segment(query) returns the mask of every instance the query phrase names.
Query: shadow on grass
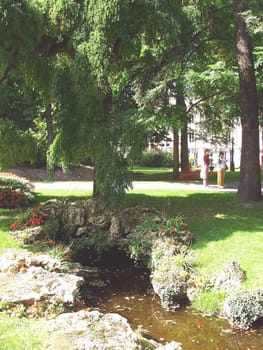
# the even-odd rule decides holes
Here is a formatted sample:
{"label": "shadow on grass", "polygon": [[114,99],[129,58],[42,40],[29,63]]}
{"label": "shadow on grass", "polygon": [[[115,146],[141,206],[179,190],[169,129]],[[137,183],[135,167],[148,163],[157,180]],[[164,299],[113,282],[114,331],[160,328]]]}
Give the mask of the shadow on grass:
{"label": "shadow on grass", "polygon": [[61,192],[63,191],[57,192],[53,191],[49,193],[47,193],[35,192],[36,199],[39,203],[43,203],[49,200],[51,200],[55,198],[59,200],[66,201],[75,201],[81,199],[86,199],[92,196],[90,194],[86,195],[82,193],[81,191],[79,195],[76,195],[76,191],[73,195],[70,194],[66,191]]}
{"label": "shadow on grass", "polygon": [[127,198],[127,204],[130,206],[138,205],[156,208],[168,217],[174,217],[179,214],[183,216],[186,223],[188,223],[192,232],[196,238],[195,247],[198,248],[205,246],[211,241],[216,241],[223,240],[238,231],[242,231],[251,233],[261,231],[263,231],[262,211],[263,207],[263,202],[243,203],[237,200],[235,193],[224,192],[212,193],[189,192],[186,196],[186,192],[176,195],[164,197],[159,197],[141,194],[129,194]]}
{"label": "shadow on grass", "polygon": [[[154,193],[154,195],[148,194],[128,193],[126,199],[125,206],[134,206],[139,205],[145,207],[154,207],[167,217],[175,217],[178,215],[182,215],[196,238],[195,247],[200,248],[206,245],[211,241],[215,241],[224,240],[236,231],[253,232],[263,231],[262,214],[263,202],[257,202],[246,204],[237,200],[236,193],[230,192],[208,192],[186,191],[175,191],[167,196],[167,190],[163,193]],[[81,191],[79,195],[74,194],[70,195],[67,191],[54,194],[55,193],[37,193],[37,200],[42,203],[48,200],[56,198],[64,201],[68,200],[73,201],[80,199],[88,199],[90,195],[84,195]]]}

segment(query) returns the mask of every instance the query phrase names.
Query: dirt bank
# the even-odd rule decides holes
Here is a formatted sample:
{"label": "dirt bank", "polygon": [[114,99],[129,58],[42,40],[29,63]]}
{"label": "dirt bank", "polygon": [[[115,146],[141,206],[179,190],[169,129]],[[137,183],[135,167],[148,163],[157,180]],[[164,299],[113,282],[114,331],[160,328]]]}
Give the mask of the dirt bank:
{"label": "dirt bank", "polygon": [[[89,181],[93,180],[93,168],[89,166],[81,165],[77,166],[71,166],[66,173],[63,173],[61,169],[55,169],[54,174],[53,181]],[[18,176],[23,177],[31,181],[46,181],[47,177],[46,168],[35,168],[17,167],[15,168],[11,168],[6,172],[12,173]]]}

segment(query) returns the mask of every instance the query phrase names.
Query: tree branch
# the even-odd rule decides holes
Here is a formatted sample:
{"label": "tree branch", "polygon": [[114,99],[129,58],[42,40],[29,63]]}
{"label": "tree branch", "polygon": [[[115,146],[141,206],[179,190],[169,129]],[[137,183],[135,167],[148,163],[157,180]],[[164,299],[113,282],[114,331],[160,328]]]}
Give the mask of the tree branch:
{"label": "tree branch", "polygon": [[18,52],[18,49],[15,49],[12,56],[12,60],[11,62],[6,68],[3,75],[0,79],[0,84],[2,84],[7,78],[10,72],[16,65],[16,60]]}
{"label": "tree branch", "polygon": [[206,101],[215,96],[221,95],[222,93],[223,92],[219,92],[215,93],[200,99],[194,103],[192,104],[191,105],[186,111],[187,114],[196,106],[200,103],[204,101]]}
{"label": "tree branch", "polygon": [[75,54],[75,51],[68,45],[71,38],[65,37],[64,36],[62,41],[58,41],[54,38],[49,36],[43,36],[39,45],[38,48],[40,52],[43,56],[50,57],[55,55],[59,53],[66,53],[70,58],[74,58]]}

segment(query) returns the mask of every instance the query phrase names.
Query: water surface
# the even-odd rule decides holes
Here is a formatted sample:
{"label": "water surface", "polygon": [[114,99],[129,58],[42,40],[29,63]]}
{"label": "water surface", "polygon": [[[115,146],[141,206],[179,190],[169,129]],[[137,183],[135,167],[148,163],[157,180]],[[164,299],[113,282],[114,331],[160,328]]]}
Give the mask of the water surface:
{"label": "water surface", "polygon": [[189,307],[178,310],[174,312],[164,310],[161,306],[158,297],[154,295],[148,276],[147,272],[131,267],[124,270],[117,269],[113,270],[103,270],[100,278],[105,281],[105,287],[101,288],[94,288],[93,293],[97,296],[93,300],[94,306],[103,312],[117,312],[128,319],[133,329],[142,328],[144,334],[164,344],[168,342],[175,341],[182,343],[185,350],[263,350],[263,325],[256,330],[246,332],[238,330],[232,329],[225,320],[214,317],[204,317],[196,313]]}

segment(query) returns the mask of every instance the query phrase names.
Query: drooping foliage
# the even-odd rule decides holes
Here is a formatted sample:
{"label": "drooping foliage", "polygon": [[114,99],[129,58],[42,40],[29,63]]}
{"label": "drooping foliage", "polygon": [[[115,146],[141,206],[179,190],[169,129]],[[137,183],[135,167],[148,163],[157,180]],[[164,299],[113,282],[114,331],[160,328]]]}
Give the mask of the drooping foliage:
{"label": "drooping foliage", "polygon": [[0,119],[0,170],[6,169],[15,164],[20,164],[25,162],[29,160],[33,163],[36,159],[36,147],[35,142],[31,134],[26,131],[24,132],[16,129],[14,123],[8,121],[4,121]]}
{"label": "drooping foliage", "polygon": [[[161,0],[88,0],[84,1],[64,0],[0,0],[0,91],[2,98],[0,104],[0,120],[13,120],[12,129],[22,136],[24,130],[31,130],[42,151],[52,143],[47,151],[50,168],[59,163],[65,170],[69,164],[79,163],[85,157],[93,158],[95,166],[95,182],[94,193],[111,204],[120,200],[131,185],[131,178],[128,167],[144,146],[148,136],[157,131],[163,134],[171,125],[176,133],[181,129],[185,141],[187,136],[187,123],[192,113],[200,113],[204,127],[217,140],[227,141],[227,134],[239,114],[237,67],[234,46],[235,40],[232,1],[228,0],[179,1]],[[257,44],[255,51],[258,89],[262,84],[262,29],[260,25],[260,1],[249,1],[249,12],[242,13]],[[45,143],[45,133],[55,134]],[[9,164],[18,160],[11,155]],[[177,104],[169,104],[172,97]],[[46,130],[43,126],[44,117],[47,125]],[[8,142],[16,143],[9,137]]]}

